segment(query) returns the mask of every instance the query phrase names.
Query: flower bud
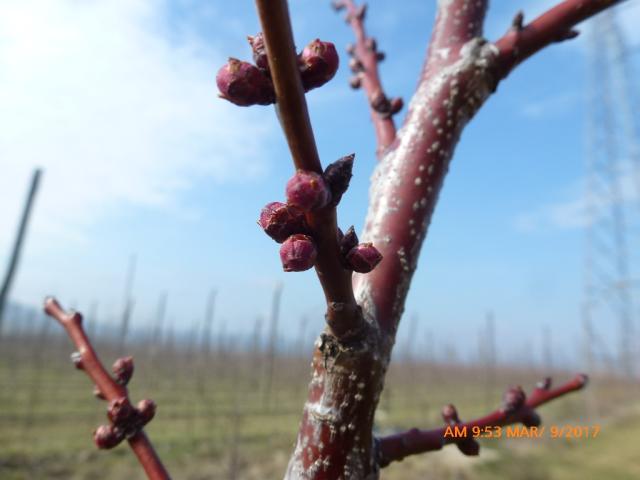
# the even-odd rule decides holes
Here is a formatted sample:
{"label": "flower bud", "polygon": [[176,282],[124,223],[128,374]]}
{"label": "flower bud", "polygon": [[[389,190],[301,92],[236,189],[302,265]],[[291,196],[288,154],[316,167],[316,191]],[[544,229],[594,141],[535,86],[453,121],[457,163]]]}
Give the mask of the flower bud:
{"label": "flower bud", "polygon": [[300,170],[287,182],[286,191],[287,202],[298,207],[304,211],[309,211],[321,208],[327,205],[331,199],[331,193],[322,175],[309,171]]}
{"label": "flower bud", "polygon": [[364,66],[360,59],[359,59],[355,56],[350,59],[349,63],[349,67],[351,71],[355,74],[364,71]]}
{"label": "flower bud", "polygon": [[288,272],[293,271],[304,271],[309,269],[314,265],[317,255],[317,251],[314,240],[309,236],[302,234],[294,234],[287,239],[282,245],[280,249],[280,255],[284,271]]}
{"label": "flower bud", "polygon": [[271,202],[262,209],[258,223],[268,235],[278,243],[282,243],[291,235],[297,233],[303,233],[308,230],[303,211],[298,207],[279,202]]}
{"label": "flower bud", "polygon": [[356,90],[360,88],[362,84],[362,81],[361,76],[356,74],[349,78],[349,84],[352,89]]}
{"label": "flower bud", "polygon": [[323,85],[333,78],[339,66],[339,58],[334,44],[330,42],[326,42],[316,39],[305,47],[299,57],[302,83],[306,92]]}
{"label": "flower bud", "polygon": [[381,114],[389,113],[391,109],[391,105],[389,100],[386,96],[381,90],[377,90],[371,95],[370,100],[370,105],[372,109]]}
{"label": "flower bud", "polygon": [[266,52],[266,48],[264,42],[264,37],[262,32],[258,32],[255,36],[249,36],[247,37],[253,52],[253,58],[256,65],[257,66],[262,69],[268,70],[269,66]]}
{"label": "flower bud", "polygon": [[275,99],[275,95],[273,85],[269,77],[262,72],[258,67],[249,63],[231,57],[227,63],[217,72],[216,81],[221,97],[239,106],[247,106],[256,104],[267,105],[274,103]]}
{"label": "flower bud", "polygon": [[515,387],[511,387],[507,389],[503,396],[502,410],[506,413],[512,413],[518,410],[525,404],[526,396],[523,390],[519,385]]}
{"label": "flower bud", "polygon": [[366,39],[365,43],[365,47],[369,50],[374,52],[377,51],[377,42],[375,38],[371,37],[370,37]]}
{"label": "flower bud", "polygon": [[350,154],[330,164],[325,170],[323,175],[331,193],[331,205],[336,206],[340,201],[343,194],[348,188],[350,180],[352,176],[353,162],[356,154]]}
{"label": "flower bud", "polygon": [[123,440],[123,436],[122,431],[118,429],[111,425],[100,425],[94,432],[94,441],[97,447],[101,449],[110,449],[116,446]]}
{"label": "flower bud", "polygon": [[354,248],[358,245],[358,239],[357,235],[353,226],[351,226],[344,235],[340,230],[338,230],[339,236],[338,243],[339,241],[340,256],[341,262],[345,267],[351,269],[346,259],[348,253]]}
{"label": "flower bud", "polygon": [[445,424],[450,425],[456,425],[460,423],[459,416],[457,410],[454,405],[448,404],[443,407],[441,413]]}
{"label": "flower bud", "polygon": [[354,271],[360,273],[369,273],[379,264],[383,257],[376,247],[374,247],[372,243],[361,243],[349,251],[346,257],[347,265]]}
{"label": "flower bud", "polygon": [[155,415],[156,409],[156,405],[154,401],[149,399],[143,399],[137,404],[136,408],[138,412],[141,421],[143,425],[147,424],[148,422],[152,420]]}
{"label": "flower bud", "polygon": [[112,366],[112,371],[115,377],[116,382],[122,385],[127,385],[133,375],[134,369],[133,357],[129,356],[123,357],[117,359]]}
{"label": "flower bud", "polygon": [[552,378],[550,377],[546,377],[540,381],[536,384],[536,389],[548,390],[551,388],[552,382]]}
{"label": "flower bud", "polygon": [[521,421],[523,425],[527,427],[538,426],[541,424],[541,419],[537,412],[531,409],[527,409],[522,416]]}
{"label": "flower bud", "polygon": [[110,401],[108,406],[107,413],[108,418],[116,425],[123,425],[127,423],[135,413],[134,409],[127,398],[123,397],[119,397]]}
{"label": "flower bud", "polygon": [[474,438],[470,437],[457,443],[458,448],[460,452],[467,456],[475,456],[479,455],[480,445]]}
{"label": "flower bud", "polygon": [[393,115],[399,112],[403,107],[403,102],[402,98],[398,97],[395,97],[390,100],[390,114]]}

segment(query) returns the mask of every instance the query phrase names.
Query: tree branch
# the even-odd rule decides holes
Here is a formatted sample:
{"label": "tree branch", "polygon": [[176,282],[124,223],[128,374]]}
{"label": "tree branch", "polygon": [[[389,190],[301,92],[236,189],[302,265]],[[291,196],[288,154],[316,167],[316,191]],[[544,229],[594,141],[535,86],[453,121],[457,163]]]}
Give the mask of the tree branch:
{"label": "tree branch", "polygon": [[517,65],[543,48],[553,43],[573,38],[579,33],[572,29],[579,23],[592,16],[624,0],[565,0],[541,15],[527,25],[523,26],[523,13],[518,13],[514,19],[512,26],[504,36],[495,42],[499,52],[498,61],[498,71],[500,78],[504,78]]}
{"label": "tree branch", "polygon": [[380,156],[384,150],[391,146],[396,136],[396,128],[392,116],[400,110],[402,106],[401,98],[388,99],[384,93],[378,70],[378,63],[384,58],[384,54],[377,49],[377,43],[373,37],[367,37],[364,25],[364,21],[366,10],[366,4],[356,5],[353,0],[342,0],[334,2],[334,7],[338,10],[346,9],[346,20],[354,31],[356,43],[348,48],[348,52],[352,57],[350,65],[354,75],[351,80],[351,86],[355,88],[363,87],[370,105],[370,111],[375,131],[377,142],[377,152]]}
{"label": "tree branch", "polygon": [[424,67],[406,117],[393,148],[388,150],[377,167],[372,180],[370,206],[362,238],[377,245],[385,259],[378,268],[366,276],[354,275],[356,298],[370,316],[374,316],[384,330],[394,334],[403,311],[406,297],[424,239],[451,159],[463,129],[513,67],[550,43],[572,36],[571,29],[575,24],[617,3],[613,0],[567,0],[522,28],[522,15],[517,15],[511,31],[494,45],[481,37],[488,0],[469,2],[465,0],[440,0],[436,20]]}
{"label": "tree branch", "polygon": [[83,370],[96,385],[95,395],[110,402],[108,413],[113,425],[100,427],[96,432],[95,437],[96,444],[101,448],[112,448],[125,437],[138,460],[150,480],[167,480],[171,478],[142,428],[153,416],[155,409],[153,402],[144,399],[135,409],[131,406],[126,385],[133,371],[131,358],[121,359],[114,364],[114,373],[120,375],[118,383],[104,368],[83,328],[81,315],[77,312],[65,312],[55,298],[49,297],[45,300],[44,309],[46,313],[57,320],[64,328],[77,350],[71,357],[77,369]]}
{"label": "tree branch", "polygon": [[540,418],[534,410],[539,406],[572,392],[582,389],[587,384],[587,377],[581,374],[555,389],[551,389],[551,380],[548,378],[537,384],[529,398],[525,400],[524,392],[518,387],[509,389],[505,395],[501,408],[483,417],[465,423],[459,422],[454,406],[448,406],[442,411],[446,422],[450,425],[457,425],[461,431],[466,431],[468,436],[463,438],[445,434],[447,426],[432,430],[423,430],[415,429],[378,439],[378,461],[380,466],[384,467],[395,461],[399,461],[408,456],[442,449],[445,445],[456,443],[463,453],[470,455],[478,455],[478,447],[471,433],[473,427],[479,427],[481,432],[484,427],[499,427],[519,423],[529,426],[536,426],[540,424]]}
{"label": "tree branch", "polygon": [[[291,152],[294,164],[297,169],[312,171],[321,174],[322,168],[314,138],[299,71],[287,4],[286,0],[255,0],[261,23],[266,46],[270,72],[276,95],[276,110]],[[327,321],[333,333],[339,338],[344,338],[354,335],[362,329],[364,322],[359,308],[355,301],[351,281],[351,272],[345,270],[340,261],[337,227],[337,216],[335,207],[330,206],[307,214],[307,222],[313,231],[318,250],[316,269],[327,303]]]}

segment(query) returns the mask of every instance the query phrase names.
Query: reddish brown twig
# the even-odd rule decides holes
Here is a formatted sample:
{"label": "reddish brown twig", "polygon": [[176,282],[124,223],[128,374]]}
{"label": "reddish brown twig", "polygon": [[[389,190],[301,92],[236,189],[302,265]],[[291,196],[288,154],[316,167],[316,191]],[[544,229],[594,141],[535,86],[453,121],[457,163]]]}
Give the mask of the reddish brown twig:
{"label": "reddish brown twig", "polygon": [[364,21],[366,10],[366,4],[356,5],[353,0],[340,0],[333,3],[337,10],[346,9],[346,19],[355,33],[355,44],[348,46],[347,51],[351,56],[350,67],[353,73],[350,83],[353,88],[363,88],[369,101],[371,117],[373,122],[377,141],[377,151],[379,155],[392,144],[396,136],[396,129],[393,117],[402,107],[402,102],[400,98],[389,99],[385,94],[379,74],[378,65],[380,61],[384,59],[384,54],[378,50],[376,40],[372,37],[368,37],[365,30]]}
{"label": "reddish brown twig", "polygon": [[[581,374],[557,388],[551,389],[551,382],[548,378],[537,384],[529,398],[525,399],[524,393],[520,387],[511,388],[506,392],[501,408],[483,417],[464,423],[460,422],[453,406],[447,406],[444,411],[445,421],[448,425],[457,425],[461,431],[466,431],[469,437],[474,426],[482,429],[486,427],[499,427],[519,423],[529,426],[538,426],[541,420],[535,411],[537,407],[554,399],[583,388],[587,382],[587,377]],[[378,464],[383,467],[394,461],[399,461],[408,456],[438,450],[448,444],[457,443],[462,452],[468,455],[474,455],[478,454],[478,449],[473,447],[469,448],[469,442],[474,439],[470,437],[463,438],[445,434],[447,426],[432,430],[423,430],[415,429],[378,439]]]}
{"label": "reddish brown twig", "polygon": [[65,312],[55,298],[49,297],[45,300],[44,309],[46,313],[57,320],[64,328],[77,350],[72,356],[75,366],[85,372],[95,384],[97,396],[108,401],[111,426],[100,426],[94,435],[95,443],[102,448],[111,448],[125,437],[150,480],[168,480],[170,477],[142,428],[153,416],[154,408],[153,402],[144,399],[135,409],[131,406],[126,385],[131,376],[133,367],[131,358],[120,359],[113,365],[118,382],[104,368],[83,328],[81,315],[77,312]]}
{"label": "reddish brown twig", "polygon": [[498,72],[502,79],[518,64],[538,51],[552,43],[573,38],[579,33],[572,28],[582,21],[624,0],[565,0],[541,15],[528,24],[523,25],[523,13],[517,13],[511,27],[506,34],[494,43],[499,51]]}
{"label": "reddish brown twig", "polygon": [[[311,171],[321,174],[322,169],[312,129],[298,67],[296,54],[286,0],[255,0],[262,27],[268,57],[269,69],[276,93],[276,110],[291,152],[295,169]],[[351,273],[341,266],[337,232],[337,216],[335,206],[330,206],[307,213],[307,221],[313,232],[318,249],[318,254],[315,267],[327,301],[327,321],[333,332],[339,338],[346,338],[360,331],[364,324],[360,310],[355,302],[351,281]]]}

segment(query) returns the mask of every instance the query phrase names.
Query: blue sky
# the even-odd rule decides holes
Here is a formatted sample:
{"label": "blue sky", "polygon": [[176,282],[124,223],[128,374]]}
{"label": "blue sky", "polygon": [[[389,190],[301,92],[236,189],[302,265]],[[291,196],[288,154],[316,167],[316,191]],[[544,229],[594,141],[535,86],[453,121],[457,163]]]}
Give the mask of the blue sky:
{"label": "blue sky", "polygon": [[[176,329],[188,328],[202,317],[208,290],[219,289],[216,322],[229,332],[250,333],[257,316],[268,314],[272,286],[283,281],[283,334],[295,339],[301,316],[307,316],[314,333],[322,327],[322,294],[313,273],[283,274],[275,245],[254,225],[262,204],[283,198],[284,185],[293,169],[272,107],[237,108],[216,98],[215,73],[227,56],[250,57],[245,37],[259,30],[252,2],[125,0],[77,2],[70,0],[3,0],[0,4],[0,185],[0,261],[6,262],[31,170],[41,165],[46,171],[12,298],[36,306],[47,293],[86,311],[91,301],[98,301],[101,322],[114,322],[121,309],[127,261],[135,253],[139,263],[134,286],[136,327],[143,328],[151,320],[160,292],[169,291],[168,316]],[[579,40],[549,48],[517,69],[503,84],[464,133],[432,223],[407,304],[407,314],[420,316],[417,345],[420,349],[429,329],[440,349],[455,340],[463,357],[477,352],[477,333],[488,309],[493,309],[504,356],[520,354],[530,348],[538,358],[543,326],[552,327],[556,357],[568,357],[578,341],[583,233],[581,220],[585,101],[586,41]],[[341,225],[361,227],[366,209],[368,182],[374,160],[375,143],[363,94],[349,90],[345,54],[341,68],[333,82],[307,96],[321,156],[326,163],[352,151],[356,153],[355,177],[339,211]],[[366,25],[387,55],[382,72],[387,93],[409,99],[422,64],[434,13],[433,1],[373,2]],[[294,31],[299,46],[319,36],[342,47],[351,40],[351,32],[325,1],[291,1]],[[494,2],[487,23],[486,37],[493,40],[506,29],[513,14],[520,6],[529,18],[553,2],[546,0],[524,0],[520,2]],[[640,1],[621,6],[630,43],[639,46]],[[398,337],[402,346],[409,326],[405,320]]]}

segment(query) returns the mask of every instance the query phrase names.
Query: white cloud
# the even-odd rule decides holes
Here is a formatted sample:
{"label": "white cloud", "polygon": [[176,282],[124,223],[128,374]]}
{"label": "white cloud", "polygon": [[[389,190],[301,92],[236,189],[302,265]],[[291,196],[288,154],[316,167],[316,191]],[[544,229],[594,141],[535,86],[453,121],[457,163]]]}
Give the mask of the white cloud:
{"label": "white cloud", "polygon": [[269,134],[267,126],[272,115],[270,109],[239,109],[216,98],[215,72],[225,59],[222,52],[212,51],[202,39],[175,33],[189,31],[183,25],[169,32],[169,6],[160,0],[115,0],[93,1],[57,0],[3,0],[0,4],[0,191],[0,247],[8,247],[32,169],[37,165],[46,169],[32,228],[50,239],[82,240],[84,230],[103,215],[132,205],[164,208],[189,215],[179,197],[196,180],[235,181],[261,174],[266,167],[264,150]]}

